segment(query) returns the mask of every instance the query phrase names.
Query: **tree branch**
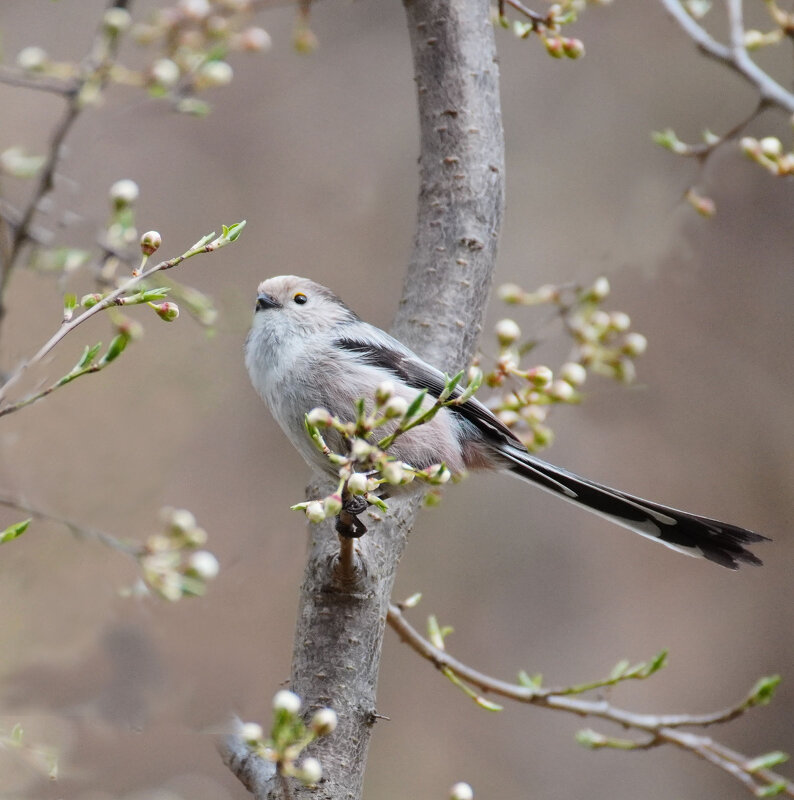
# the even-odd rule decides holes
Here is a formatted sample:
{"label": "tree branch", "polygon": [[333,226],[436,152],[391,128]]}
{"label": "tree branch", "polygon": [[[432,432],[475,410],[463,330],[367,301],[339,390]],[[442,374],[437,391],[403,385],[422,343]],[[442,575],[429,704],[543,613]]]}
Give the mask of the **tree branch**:
{"label": "tree branch", "polygon": [[774,105],[790,113],[794,113],[794,93],[787,90],[773,79],[750,58],[744,45],[744,31],[742,19],[742,0],[728,0],[728,9],[730,29],[731,45],[727,46],[717,41],[693,18],[687,12],[679,0],[660,0],[664,8],[694,42],[703,54],[729,67],[757,89],[761,99],[765,104]]}
{"label": "tree branch", "polygon": [[572,696],[570,690],[518,685],[500,680],[475,670],[459,661],[426,639],[407,622],[399,605],[389,604],[388,623],[403,641],[442,672],[451,672],[458,678],[486,693],[490,693],[516,701],[575,714],[581,717],[593,717],[615,723],[626,729],[641,733],[647,737],[643,742],[612,740],[589,731],[587,744],[593,748],[644,749],[669,744],[689,752],[719,767],[740,781],[757,796],[767,787],[779,787],[778,793],[794,797],[794,784],[768,769],[754,769],[751,759],[716,742],[707,736],[678,730],[682,727],[704,727],[733,720],[760,703],[755,691],[733,706],[711,714],[697,715],[682,714],[670,715],[640,714],[615,707],[605,700],[588,700]]}
{"label": "tree branch", "polygon": [[[392,332],[424,357],[453,374],[468,364],[474,353],[488,296],[503,212],[504,150],[494,37],[488,0],[406,0],[405,4],[415,67],[421,132],[420,186],[414,250]],[[368,522],[369,532],[356,542],[361,565],[355,581],[341,585],[334,567],[340,546],[331,521],[311,528],[311,549],[301,591],[293,657],[291,686],[310,710],[330,705],[340,717],[335,734],[318,740],[308,750],[321,761],[325,778],[316,790],[292,785],[295,800],[304,798],[357,800],[360,796],[372,727],[377,718],[375,692],[388,604],[397,565],[419,505],[417,496],[391,499],[389,513],[382,521]],[[226,744],[223,751],[228,764],[258,799],[284,797],[277,780],[245,765],[238,746]],[[324,490],[313,487],[311,497]]]}

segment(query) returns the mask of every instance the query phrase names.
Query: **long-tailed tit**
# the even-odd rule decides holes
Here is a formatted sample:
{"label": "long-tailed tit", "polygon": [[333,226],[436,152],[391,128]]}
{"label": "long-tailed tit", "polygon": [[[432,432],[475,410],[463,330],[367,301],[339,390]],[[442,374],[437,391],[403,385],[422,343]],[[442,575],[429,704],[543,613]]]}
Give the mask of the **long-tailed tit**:
{"label": "long-tailed tit", "polygon": [[[278,276],[260,283],[252,329],[246,342],[245,361],[252,383],[285,433],[310,466],[336,475],[336,469],[314,445],[305,431],[305,414],[319,406],[344,420],[353,420],[356,399],[373,397],[377,387],[387,380],[393,382],[397,394],[411,401],[422,388],[436,398],[445,386],[445,375],[383,331],[361,320],[330,290],[310,280],[294,276]],[[480,402],[473,398],[462,404],[444,407],[430,422],[416,427],[397,438],[388,452],[418,470],[443,461],[453,473],[468,469],[494,469],[507,471],[634,532],[686,554],[702,557],[734,570],[742,563],[757,565],[763,563],[744,546],[767,539],[762,535],[736,526],[648,501],[586,479],[532,456],[511,431]],[[344,448],[342,440],[328,444]]]}

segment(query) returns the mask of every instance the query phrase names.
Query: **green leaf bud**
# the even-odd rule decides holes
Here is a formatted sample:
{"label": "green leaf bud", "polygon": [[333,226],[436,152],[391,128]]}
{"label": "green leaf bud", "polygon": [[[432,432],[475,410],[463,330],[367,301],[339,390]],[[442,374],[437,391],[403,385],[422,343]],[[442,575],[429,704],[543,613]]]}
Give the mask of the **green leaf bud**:
{"label": "green leaf bud", "polygon": [[305,513],[310,522],[315,523],[319,523],[326,519],[326,514],[322,503],[318,501],[312,501],[305,507]]}
{"label": "green leaf bud", "polygon": [[312,717],[309,724],[310,729],[318,736],[325,736],[330,734],[336,729],[338,722],[338,718],[336,712],[330,708],[322,708],[315,712]]}
{"label": "green leaf bud", "polygon": [[367,476],[363,473],[358,472],[351,475],[347,482],[347,487],[351,494],[356,495],[365,494],[368,490],[368,481]]}
{"label": "green leaf bud", "polygon": [[155,231],[148,231],[141,236],[140,243],[140,248],[142,253],[147,256],[150,256],[159,249],[162,243],[162,238],[159,232]]}
{"label": "green leaf bud", "polygon": [[0,544],[6,543],[15,539],[22,535],[26,531],[30,524],[32,517],[9,526],[2,531],[0,531]]}

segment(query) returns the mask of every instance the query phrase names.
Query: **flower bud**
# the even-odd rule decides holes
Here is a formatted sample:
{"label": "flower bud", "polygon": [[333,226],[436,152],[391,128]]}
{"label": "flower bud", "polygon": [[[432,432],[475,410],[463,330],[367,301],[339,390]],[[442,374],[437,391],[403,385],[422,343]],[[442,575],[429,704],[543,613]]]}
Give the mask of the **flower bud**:
{"label": "flower bud", "polygon": [[394,395],[395,389],[395,384],[391,381],[387,380],[380,383],[377,387],[375,393],[375,398],[378,403],[382,404],[389,400]]}
{"label": "flower bud", "polygon": [[103,24],[106,31],[112,35],[116,35],[128,29],[132,20],[130,13],[126,9],[119,7],[111,7],[106,10],[103,17]]}
{"label": "flower bud", "polygon": [[337,714],[332,708],[322,708],[314,713],[310,721],[309,728],[318,736],[325,736],[330,734],[336,729],[338,722]]}
{"label": "flower bud", "polygon": [[597,301],[601,301],[609,295],[610,291],[610,285],[608,279],[602,275],[594,282],[590,290],[590,295]]}
{"label": "flower bud", "polygon": [[141,252],[148,257],[158,250],[162,243],[162,238],[159,232],[155,231],[148,231],[141,236],[140,243]]}
{"label": "flower bud", "polygon": [[754,50],[763,46],[765,42],[764,34],[759,30],[755,29],[745,30],[744,39],[744,45],[747,50]]}
{"label": "flower bud", "polygon": [[112,203],[118,211],[133,204],[139,198],[139,187],[135,181],[128,179],[122,179],[114,183],[109,190],[109,196]]}
{"label": "flower bud", "polygon": [[165,89],[173,88],[179,81],[181,74],[179,66],[173,60],[163,58],[155,61],[150,68],[150,75],[155,84]]}
{"label": "flower bud", "polygon": [[355,439],[351,446],[351,455],[358,460],[367,459],[373,451],[373,446],[363,439]]}
{"label": "flower bud", "polygon": [[179,0],[178,7],[181,12],[187,17],[193,20],[198,21],[207,16],[211,10],[209,0]]}
{"label": "flower bud", "polygon": [[474,796],[472,787],[468,783],[460,782],[452,786],[450,790],[449,800],[473,800]]}
{"label": "flower bud", "polygon": [[102,300],[102,295],[98,293],[91,293],[83,296],[80,302],[81,306],[87,309],[92,307]]}
{"label": "flower bud", "polygon": [[313,31],[304,25],[300,25],[294,32],[292,41],[294,49],[299,53],[304,54],[311,54],[316,50],[319,44],[317,37]]}
{"label": "flower bud", "polygon": [[740,141],[740,146],[744,154],[750,157],[755,157],[760,154],[760,148],[758,140],[752,137],[742,137]]}
{"label": "flower bud", "polygon": [[773,159],[782,155],[783,150],[781,141],[776,137],[770,137],[772,136],[761,139],[759,143],[762,153],[766,156]]}
{"label": "flower bud", "polygon": [[354,495],[358,495],[365,494],[368,490],[368,480],[366,474],[358,472],[360,473],[353,473],[348,480],[347,485],[349,492]]}
{"label": "flower bud", "polygon": [[519,339],[521,335],[520,329],[517,323],[511,319],[502,319],[496,324],[495,329],[496,335],[500,345],[503,347],[508,347]]}
{"label": "flower bud", "polygon": [[297,775],[302,782],[307,785],[312,785],[318,783],[322,777],[322,768],[320,763],[316,758],[310,757],[306,757],[301,764]]}
{"label": "flower bud", "polygon": [[553,373],[547,366],[539,366],[528,370],[527,375],[528,380],[534,385],[540,388],[543,388],[549,385],[553,379]]}
{"label": "flower bud", "polygon": [[519,419],[519,415],[515,411],[508,409],[503,409],[496,414],[501,422],[508,427],[515,425]]}
{"label": "flower bud", "polygon": [[499,299],[507,303],[514,304],[520,302],[524,294],[524,292],[520,286],[510,283],[500,286],[497,292]]}
{"label": "flower bud", "polygon": [[631,322],[629,315],[623,312],[618,311],[610,313],[610,318],[609,327],[616,331],[621,332],[628,330],[630,326]]}
{"label": "flower bud", "polygon": [[256,723],[243,723],[238,732],[239,737],[248,744],[253,744],[261,741],[264,737],[264,732],[262,726]]}
{"label": "flower bud", "polygon": [[210,552],[205,550],[201,550],[193,553],[189,556],[187,564],[189,571],[198,577],[206,581],[214,579],[219,574],[219,563],[216,557]]}
{"label": "flower bud", "polygon": [[25,48],[18,53],[16,60],[17,65],[22,69],[28,72],[35,72],[43,70],[49,60],[48,54],[43,48],[35,46],[31,46]]}
{"label": "flower bud", "polygon": [[164,321],[169,322],[176,320],[179,315],[179,307],[173,302],[166,301],[162,303],[148,303],[154,309],[156,314]]}
{"label": "flower bud", "polygon": [[207,87],[216,87],[228,85],[233,80],[233,72],[232,67],[226,62],[217,60],[205,62],[198,71],[198,79],[202,86]]}
{"label": "flower bud", "polygon": [[189,510],[185,509],[164,508],[161,512],[162,519],[171,532],[181,534],[194,529],[197,525],[195,517]]}
{"label": "flower bud", "polygon": [[305,513],[310,522],[315,523],[319,523],[326,519],[326,514],[322,503],[318,501],[311,501],[305,509]]}
{"label": "flower bud", "polygon": [[562,58],[564,54],[563,43],[562,38],[555,36],[548,37],[544,37],[544,43],[548,53],[555,58]]}
{"label": "flower bud", "polygon": [[401,417],[405,414],[408,409],[408,402],[404,397],[398,396],[394,396],[389,399],[384,408],[383,412],[385,417],[391,419]]}
{"label": "flower bud", "polygon": [[609,314],[601,309],[597,309],[590,315],[590,324],[601,332],[605,331],[610,326],[611,318]]}
{"label": "flower bud", "polygon": [[271,37],[264,28],[252,26],[242,31],[237,38],[237,42],[240,49],[249,52],[264,52],[270,50],[272,43]]}
{"label": "flower bud", "polygon": [[579,39],[573,38],[561,38],[563,52],[568,58],[575,59],[582,57],[585,53],[584,45]]}
{"label": "flower bud", "polygon": [[342,506],[342,500],[339,494],[334,493],[326,497],[323,502],[323,506],[326,517],[333,517],[340,513]]}
{"label": "flower bud", "polygon": [[274,695],[272,704],[275,711],[285,711],[292,715],[296,715],[300,712],[301,704],[301,698],[293,692],[288,690],[280,690]]}
{"label": "flower bud", "polygon": [[567,402],[573,399],[575,395],[575,390],[571,384],[564,380],[555,380],[549,389],[549,395],[556,400],[563,402]]}
{"label": "flower bud", "polygon": [[632,357],[636,357],[643,354],[647,348],[647,341],[646,337],[639,333],[633,332],[626,335],[622,348],[622,351],[626,354]]}
{"label": "flower bud", "polygon": [[587,376],[587,372],[581,364],[573,362],[568,362],[563,365],[560,370],[560,376],[562,380],[575,387],[581,386],[585,381]]}
{"label": "flower bud", "polygon": [[402,483],[405,476],[405,473],[402,462],[398,461],[390,461],[385,464],[381,470],[381,473],[384,479],[390,484],[395,485]]}
{"label": "flower bud", "polygon": [[311,410],[307,415],[307,419],[310,424],[316,427],[329,427],[332,423],[332,415],[325,408],[317,407]]}

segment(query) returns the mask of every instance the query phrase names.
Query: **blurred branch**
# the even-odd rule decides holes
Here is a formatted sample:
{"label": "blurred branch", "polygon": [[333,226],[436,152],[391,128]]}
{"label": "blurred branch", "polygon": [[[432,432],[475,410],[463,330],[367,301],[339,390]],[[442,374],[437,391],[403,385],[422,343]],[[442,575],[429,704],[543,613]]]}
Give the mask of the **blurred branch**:
{"label": "blurred branch", "polygon": [[690,15],[679,0],[660,0],[664,8],[694,42],[701,53],[729,67],[757,89],[762,102],[767,105],[774,105],[790,113],[794,113],[794,93],[787,90],[753,62],[747,52],[744,42],[745,31],[743,25],[742,0],[727,0],[731,45],[726,45],[718,42]]}
{"label": "blurred branch", "polygon": [[[765,767],[763,757],[752,759],[720,744],[708,736],[677,730],[681,727],[704,727],[728,722],[742,715],[751,708],[767,702],[773,687],[773,678],[758,684],[749,695],[735,705],[711,714],[696,715],[682,714],[640,714],[615,707],[605,700],[588,700],[571,696],[589,687],[575,687],[571,689],[543,688],[539,686],[511,684],[475,670],[459,661],[421,635],[407,621],[400,606],[389,603],[387,622],[404,642],[448,677],[450,672],[457,678],[483,691],[516,701],[575,714],[581,717],[593,717],[614,723],[645,736],[643,740],[612,739],[592,731],[584,731],[579,738],[582,743],[595,749],[609,748],[627,750],[644,750],[667,744],[694,754],[729,773],[757,796],[785,795],[794,797],[794,783]],[[768,761],[778,763],[785,759],[784,754],[770,753]]]}
{"label": "blurred branch", "polygon": [[74,81],[68,81],[60,79],[49,79],[42,77],[33,77],[20,70],[13,70],[0,65],[0,83],[13,87],[31,89],[54,94],[68,98],[78,89],[78,83]]}
{"label": "blurred branch", "polygon": [[[488,297],[503,212],[504,151],[495,45],[489,0],[406,0],[405,4],[416,76],[421,137],[420,184],[414,248],[393,333],[422,356],[453,375],[469,364],[475,350]],[[352,580],[341,583],[336,566],[340,546],[332,520],[311,527],[312,543],[300,596],[290,687],[310,707],[331,706],[340,720],[335,734],[312,744],[308,750],[322,763],[323,781],[317,790],[292,785],[294,799],[357,800],[361,795],[368,746],[376,714],[376,687],[388,604],[398,562],[418,509],[418,497],[392,498],[388,516],[369,525],[370,532],[356,541],[354,554],[360,566]],[[278,779],[252,767],[242,748],[227,743],[222,746],[226,762],[258,799],[284,797]],[[312,486],[309,496],[328,493]]]}

